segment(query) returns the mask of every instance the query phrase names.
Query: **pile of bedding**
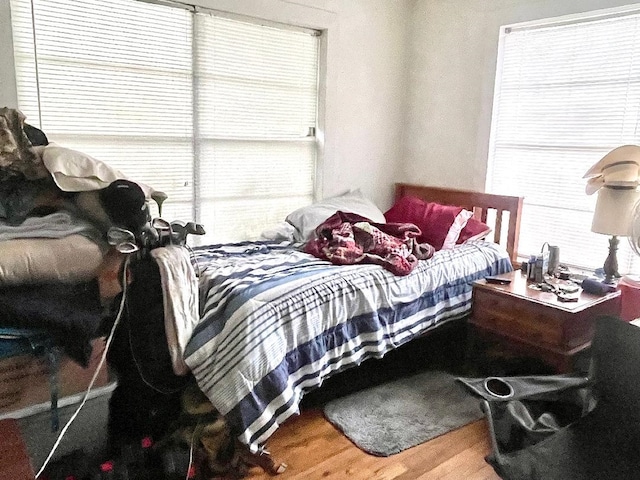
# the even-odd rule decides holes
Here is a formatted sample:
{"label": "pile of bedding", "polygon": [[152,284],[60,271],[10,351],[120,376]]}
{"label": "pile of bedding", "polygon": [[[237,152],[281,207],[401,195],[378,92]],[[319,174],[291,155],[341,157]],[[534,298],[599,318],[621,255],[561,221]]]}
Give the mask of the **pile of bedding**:
{"label": "pile of bedding", "polygon": [[147,221],[146,195],[139,185],[126,179],[122,173],[91,157],[49,142],[44,132],[27,124],[24,115],[16,109],[1,108],[0,116],[0,327],[36,328],[46,330],[78,363],[86,364],[91,354],[91,339],[97,336],[103,313],[103,301],[97,278],[104,264],[105,255],[109,247],[106,241],[106,232],[114,224],[134,231]]}

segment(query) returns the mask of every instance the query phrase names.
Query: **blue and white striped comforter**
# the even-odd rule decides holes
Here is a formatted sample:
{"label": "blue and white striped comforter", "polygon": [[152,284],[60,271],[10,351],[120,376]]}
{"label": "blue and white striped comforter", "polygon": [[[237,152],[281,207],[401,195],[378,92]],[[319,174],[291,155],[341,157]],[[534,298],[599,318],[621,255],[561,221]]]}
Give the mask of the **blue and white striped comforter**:
{"label": "blue and white striped comforter", "polygon": [[437,252],[431,259],[421,261],[409,276],[396,276],[377,265],[336,266],[299,251],[299,245],[258,242],[195,248],[196,267],[200,272],[200,320],[185,351],[185,360],[193,372],[200,387],[239,434],[239,439],[253,448],[264,443],[283,421],[298,411],[298,406],[304,392],[321,384],[328,375],[357,364],[370,357],[378,357],[429,329],[467,314],[470,308],[472,282],[485,276],[506,272],[512,269],[506,250],[492,243],[476,242]]}

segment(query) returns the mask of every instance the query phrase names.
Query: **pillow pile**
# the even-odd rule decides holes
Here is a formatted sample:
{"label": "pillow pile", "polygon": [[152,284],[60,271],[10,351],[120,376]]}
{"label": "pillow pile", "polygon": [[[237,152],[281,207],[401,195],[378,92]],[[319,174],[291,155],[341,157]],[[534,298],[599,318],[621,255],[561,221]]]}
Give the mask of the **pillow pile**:
{"label": "pillow pile", "polygon": [[370,220],[374,223],[385,223],[385,216],[371,200],[367,200],[359,189],[337,196],[328,198],[308,206],[303,207],[293,212],[286,217],[286,221],[295,228],[294,237],[296,241],[307,241],[312,237],[316,228],[322,223],[338,211],[348,212],[357,214]]}
{"label": "pillow pile", "polygon": [[384,214],[387,222],[402,223],[412,223],[419,227],[422,233],[417,239],[421,243],[429,243],[438,250],[452,248],[458,244],[482,238],[491,231],[487,225],[473,218],[473,213],[461,207],[444,205],[433,202],[427,202],[415,197],[407,196],[400,199]]}

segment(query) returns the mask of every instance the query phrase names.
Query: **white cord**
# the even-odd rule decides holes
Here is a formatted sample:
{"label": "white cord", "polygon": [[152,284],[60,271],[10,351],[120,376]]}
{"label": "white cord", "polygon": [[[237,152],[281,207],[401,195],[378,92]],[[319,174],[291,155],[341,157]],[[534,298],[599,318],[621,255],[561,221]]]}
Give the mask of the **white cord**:
{"label": "white cord", "polygon": [[190,472],[193,462],[193,454],[196,432],[199,426],[199,421],[198,423],[194,429],[192,435],[189,453],[189,461],[186,474],[185,480],[189,480],[190,478]]}
{"label": "white cord", "polygon": [[87,401],[89,394],[106,359],[107,354],[117,326],[120,320],[124,308],[127,288],[127,273],[130,256],[126,258],[123,268],[122,287],[122,296],[119,309],[107,340],[99,363],[93,375],[81,402],[77,409],[65,425],[61,431],[49,454],[35,477],[36,479],[41,475],[53,456],[67,430],[75,419]]}

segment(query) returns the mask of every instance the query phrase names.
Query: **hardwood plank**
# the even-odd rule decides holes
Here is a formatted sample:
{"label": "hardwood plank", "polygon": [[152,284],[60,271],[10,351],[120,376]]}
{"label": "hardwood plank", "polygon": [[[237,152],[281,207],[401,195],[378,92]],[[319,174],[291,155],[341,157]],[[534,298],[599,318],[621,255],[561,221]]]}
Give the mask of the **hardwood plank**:
{"label": "hardwood plank", "polygon": [[476,422],[451,432],[447,434],[436,438],[426,443],[413,448],[408,452],[415,452],[404,461],[410,472],[403,476],[398,480],[413,480],[417,477],[430,471],[437,467],[451,457],[456,455],[465,449],[470,445],[475,445],[486,436],[486,430],[484,424],[484,421]]}
{"label": "hardwood plank", "polygon": [[470,480],[480,469],[484,460],[484,454],[476,450],[473,445],[453,456],[442,463],[432,470],[423,475],[419,476],[416,480],[457,480],[461,478]]}
{"label": "hardwood plank", "polygon": [[277,479],[282,480],[340,480],[346,478],[358,480],[401,480],[432,479],[455,480],[462,478],[473,480],[501,480],[483,458],[490,452],[490,444],[485,420],[481,420],[390,457],[377,457],[363,452],[324,418],[321,410],[308,410],[284,423],[269,441],[267,446],[276,460],[287,462],[288,468],[283,474],[273,477],[256,468],[252,469],[248,478],[255,480]]}
{"label": "hardwood plank", "polygon": [[34,480],[34,474],[26,446],[22,439],[17,421],[13,419],[0,420],[0,480]]}

